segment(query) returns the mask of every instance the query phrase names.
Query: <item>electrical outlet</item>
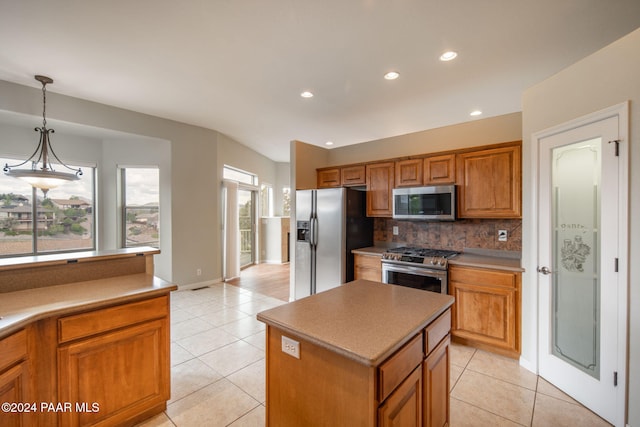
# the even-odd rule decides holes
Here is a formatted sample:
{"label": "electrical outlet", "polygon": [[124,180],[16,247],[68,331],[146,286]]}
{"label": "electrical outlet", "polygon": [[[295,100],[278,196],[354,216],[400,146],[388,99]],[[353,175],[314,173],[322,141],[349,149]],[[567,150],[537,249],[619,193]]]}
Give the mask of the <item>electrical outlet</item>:
{"label": "electrical outlet", "polygon": [[282,351],[287,354],[300,360],[300,343],[288,337],[282,336]]}
{"label": "electrical outlet", "polygon": [[506,242],[508,238],[508,234],[507,230],[498,230],[498,241],[502,242]]}
{"label": "electrical outlet", "polygon": [[201,276],[202,272],[202,271],[199,267],[196,271],[196,275],[199,276]]}
{"label": "electrical outlet", "polygon": [[393,230],[392,228],[393,235],[397,235],[399,234],[399,230],[398,226],[393,226]]}

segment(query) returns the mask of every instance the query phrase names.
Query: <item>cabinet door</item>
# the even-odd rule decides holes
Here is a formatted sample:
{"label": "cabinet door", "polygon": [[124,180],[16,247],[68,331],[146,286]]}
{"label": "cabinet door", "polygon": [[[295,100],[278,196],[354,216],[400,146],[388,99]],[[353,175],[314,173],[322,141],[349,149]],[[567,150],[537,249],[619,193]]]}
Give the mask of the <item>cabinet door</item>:
{"label": "cabinet door", "polygon": [[464,342],[473,344],[485,349],[512,357],[518,357],[520,352],[520,276],[515,273],[457,267],[451,266],[450,271],[450,294],[455,297],[452,325],[452,335],[460,339]]}
{"label": "cabinet door", "polygon": [[347,187],[347,186],[364,185],[366,184],[366,170],[365,165],[360,165],[356,166],[353,166],[341,168],[341,185]]}
{"label": "cabinet door", "polygon": [[362,279],[380,282],[382,280],[381,265],[381,258],[378,256],[370,256],[358,254],[354,254],[354,279]]}
{"label": "cabinet door", "polygon": [[458,218],[521,218],[521,147],[518,145],[459,154],[456,161],[458,170]]}
{"label": "cabinet door", "polygon": [[394,162],[385,162],[381,163],[370,164],[366,166],[367,184],[367,216],[374,217],[392,217],[392,190],[394,186]]}
{"label": "cabinet door", "polygon": [[424,159],[424,184],[429,185],[454,184],[456,179],[455,164],[455,155],[452,154],[428,157]]}
{"label": "cabinet door", "polygon": [[414,186],[421,186],[423,183],[423,159],[409,159],[395,162],[395,187]]}
{"label": "cabinet door", "polygon": [[32,402],[29,395],[29,387],[27,362],[23,362],[0,373],[0,402],[5,403],[31,403],[37,405],[35,409],[29,406],[30,411],[22,410],[15,412],[0,412],[0,423],[3,427],[24,426],[33,425],[34,415],[39,409],[39,402]]}
{"label": "cabinet door", "polygon": [[422,425],[422,410],[423,406],[422,391],[422,367],[418,366],[404,381],[387,399],[378,409],[378,426],[383,427],[417,427]]}
{"label": "cabinet door", "polygon": [[449,398],[450,380],[449,376],[450,366],[450,339],[448,335],[430,354],[423,363],[423,399],[424,403],[423,412],[423,427],[441,427],[449,425],[449,421],[450,403]]}
{"label": "cabinet door", "polygon": [[325,188],[340,187],[341,181],[341,176],[339,168],[332,168],[334,169],[317,170],[317,184],[318,188]]}
{"label": "cabinet door", "polygon": [[[88,404],[86,410],[60,414],[60,424],[74,426],[104,422],[114,426],[128,421],[137,415],[163,405],[170,397],[169,334],[167,318],[149,322],[60,346],[58,350],[58,400],[62,402],[78,402]],[[94,408],[93,402],[99,406]]]}

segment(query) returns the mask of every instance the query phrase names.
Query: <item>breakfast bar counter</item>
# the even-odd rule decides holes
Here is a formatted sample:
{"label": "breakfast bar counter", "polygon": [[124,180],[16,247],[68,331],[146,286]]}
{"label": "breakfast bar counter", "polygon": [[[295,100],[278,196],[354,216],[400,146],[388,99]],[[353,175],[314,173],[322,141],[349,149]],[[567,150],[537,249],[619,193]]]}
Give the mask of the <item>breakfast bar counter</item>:
{"label": "breakfast bar counter", "polygon": [[451,306],[454,300],[451,296],[364,280],[357,281],[259,313],[256,318],[267,324],[267,426],[326,425],[375,426],[402,419],[411,421],[408,425],[443,425],[448,421],[449,393],[449,335],[451,324]]}
{"label": "breakfast bar counter", "polygon": [[133,425],[166,409],[166,402],[170,397],[170,367],[169,294],[176,286],[154,276],[153,255],[160,252],[153,248],[130,249],[49,255],[1,260],[0,265],[0,399],[5,405],[0,413],[0,425],[98,425],[109,426]]}

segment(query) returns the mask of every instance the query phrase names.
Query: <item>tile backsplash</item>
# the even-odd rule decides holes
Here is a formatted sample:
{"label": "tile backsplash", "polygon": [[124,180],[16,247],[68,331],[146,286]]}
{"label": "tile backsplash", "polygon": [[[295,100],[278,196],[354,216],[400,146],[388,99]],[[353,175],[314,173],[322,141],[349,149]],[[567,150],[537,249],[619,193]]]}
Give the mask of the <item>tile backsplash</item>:
{"label": "tile backsplash", "polygon": [[[377,217],[374,221],[374,243],[379,244],[396,244],[462,251],[465,248],[474,248],[513,251],[521,251],[522,247],[521,219],[486,219],[460,220],[452,222],[403,221]],[[498,241],[498,230],[507,230],[507,242]],[[393,235],[393,226],[398,226],[398,235]]]}

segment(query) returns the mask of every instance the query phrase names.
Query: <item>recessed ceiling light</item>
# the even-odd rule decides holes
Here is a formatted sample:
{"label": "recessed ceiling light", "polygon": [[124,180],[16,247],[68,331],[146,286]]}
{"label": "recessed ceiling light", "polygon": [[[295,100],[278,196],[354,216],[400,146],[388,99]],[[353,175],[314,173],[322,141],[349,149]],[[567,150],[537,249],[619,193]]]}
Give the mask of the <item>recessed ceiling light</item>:
{"label": "recessed ceiling light", "polygon": [[395,71],[390,71],[384,75],[384,78],[388,80],[394,80],[398,78],[399,77],[399,73]]}
{"label": "recessed ceiling light", "polygon": [[330,146],[332,146],[334,143],[331,141],[327,141],[325,144],[325,145]]}
{"label": "recessed ceiling light", "polygon": [[448,61],[452,60],[456,58],[458,54],[454,51],[446,51],[448,52],[444,52],[440,57],[440,60],[443,61]]}
{"label": "recessed ceiling light", "polygon": [[306,98],[310,98],[314,96],[314,94],[312,92],[308,91],[303,91],[300,95],[301,97]]}
{"label": "recessed ceiling light", "polygon": [[482,114],[482,111],[480,110],[475,110],[470,113],[470,116],[478,116]]}

